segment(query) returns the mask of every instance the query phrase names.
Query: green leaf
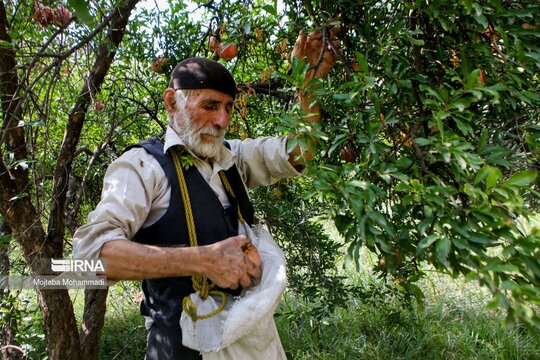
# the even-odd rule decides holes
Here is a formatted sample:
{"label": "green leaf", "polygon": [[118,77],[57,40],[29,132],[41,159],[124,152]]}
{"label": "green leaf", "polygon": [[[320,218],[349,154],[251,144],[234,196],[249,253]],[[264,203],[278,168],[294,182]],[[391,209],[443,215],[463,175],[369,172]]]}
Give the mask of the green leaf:
{"label": "green leaf", "polygon": [[474,184],[478,184],[484,180],[486,180],[486,189],[489,189],[495,186],[502,177],[502,172],[498,168],[488,165],[484,165],[477,174],[474,181]]}
{"label": "green leaf", "polygon": [[536,179],[537,175],[536,171],[526,170],[518,173],[512,176],[510,179],[503,183],[503,186],[512,186],[523,187],[527,186]]}
{"label": "green leaf", "polygon": [[11,239],[12,241],[12,236],[10,235],[0,235],[0,247],[10,243]]}
{"label": "green leaf", "polygon": [[263,10],[264,10],[270,14],[274,16],[277,16],[277,11],[276,7],[268,4],[263,6]]}
{"label": "green leaf", "polygon": [[367,217],[363,216],[358,225],[358,232],[359,232],[362,243],[366,244],[367,241],[366,228]]}
{"label": "green leaf", "polygon": [[474,19],[485,29],[487,28],[489,24],[487,19],[483,14],[483,10],[482,6],[478,3],[474,2],[472,5],[475,11],[473,15]]}
{"label": "green leaf", "polygon": [[452,102],[451,106],[456,108],[461,112],[462,112],[472,104],[478,100],[477,98],[472,96],[467,96],[469,97],[463,97],[459,98]]}
{"label": "green leaf", "polygon": [[386,231],[387,235],[391,236],[391,237],[395,236],[395,232],[391,225],[388,222],[384,216],[380,213],[376,211],[372,211],[368,213],[368,217],[379,225]]}
{"label": "green leaf", "polygon": [[447,258],[450,251],[451,245],[451,243],[448,237],[444,236],[438,240],[437,245],[436,251],[438,260],[443,264],[447,266],[448,262]]}
{"label": "green leaf", "polygon": [[472,0],[464,0],[465,10],[466,8],[466,13],[467,15],[471,14],[472,10]]}
{"label": "green leaf", "polygon": [[422,306],[425,296],[422,290],[416,285],[412,283],[407,283],[404,285],[406,290],[414,296],[417,302],[420,306]]}
{"label": "green leaf", "polygon": [[435,234],[432,234],[428,236],[423,238],[418,244],[418,248],[421,249],[425,249],[432,245],[439,237],[439,236]]}
{"label": "green leaf", "polygon": [[4,40],[0,40],[0,48],[5,48],[10,49],[14,47],[12,43]]}
{"label": "green leaf", "polygon": [[475,21],[478,23],[485,29],[489,26],[489,22],[486,17],[482,14],[480,15],[474,16]]}
{"label": "green leaf", "polygon": [[467,135],[473,133],[473,131],[472,127],[468,124],[461,121],[457,119],[454,119],[455,122],[460,131],[465,135]]}
{"label": "green leaf", "polygon": [[452,238],[452,245],[456,248],[461,250],[468,249],[469,249],[469,247],[468,243],[464,240],[460,238],[456,237]]}
{"label": "green leaf", "polygon": [[407,79],[403,80],[399,80],[398,83],[400,87],[408,89],[412,89],[412,84],[411,80]]}
{"label": "green leaf", "polygon": [[420,39],[416,39],[412,37],[408,36],[405,36],[405,39],[409,41],[411,44],[421,46],[425,44],[424,40]]}
{"label": "green leaf", "polygon": [[519,271],[519,269],[517,266],[510,264],[504,264],[499,261],[494,261],[486,266],[484,269],[485,271],[498,272],[503,272],[505,273],[514,272],[514,273]]}
{"label": "green leaf", "polygon": [[15,201],[26,197],[30,195],[29,194],[25,192],[20,194],[19,194],[9,199],[11,201]]}
{"label": "green leaf", "polygon": [[79,20],[87,24],[89,24],[92,19],[92,17],[90,14],[87,2],[84,0],[68,0],[69,5],[73,8],[75,14]]}
{"label": "green leaf", "polygon": [[496,240],[489,238],[483,235],[472,235],[469,237],[469,241],[475,243],[485,245],[494,244]]}
{"label": "green leaf", "polygon": [[540,279],[540,260],[527,256],[522,257],[522,258],[524,262],[527,266],[534,274],[534,275]]}
{"label": "green leaf", "polygon": [[363,73],[366,74],[369,72],[369,65],[367,61],[365,56],[361,53],[360,52],[356,52],[355,55],[355,57]]}
{"label": "green leaf", "polygon": [[435,116],[435,121],[439,130],[440,135],[442,140],[446,139],[445,138],[445,132],[442,120],[443,119],[439,116]]}
{"label": "green leaf", "polygon": [[418,228],[419,233],[425,236],[426,235],[426,231],[431,225],[433,221],[433,217],[431,216],[429,217],[427,217],[423,220],[417,225],[417,230]]}
{"label": "green leaf", "polygon": [[474,69],[469,75],[467,79],[467,87],[469,88],[473,88],[477,87],[480,83],[480,69]]}
{"label": "green leaf", "polygon": [[475,185],[478,184],[487,178],[489,171],[489,165],[484,165],[477,173],[475,177],[474,182]]}
{"label": "green leaf", "polygon": [[395,191],[400,192],[408,192],[413,189],[405,182],[401,182],[395,187]]}
{"label": "green leaf", "polygon": [[495,186],[497,183],[502,177],[502,173],[500,169],[495,167],[490,166],[489,169],[488,175],[486,181],[486,188],[489,189]]}
{"label": "green leaf", "polygon": [[424,138],[419,137],[414,139],[415,143],[416,143],[421,146],[424,146],[433,144],[433,142],[432,141],[425,138]]}
{"label": "green leaf", "polygon": [[298,146],[298,138],[294,137],[287,139],[287,152],[290,153]]}

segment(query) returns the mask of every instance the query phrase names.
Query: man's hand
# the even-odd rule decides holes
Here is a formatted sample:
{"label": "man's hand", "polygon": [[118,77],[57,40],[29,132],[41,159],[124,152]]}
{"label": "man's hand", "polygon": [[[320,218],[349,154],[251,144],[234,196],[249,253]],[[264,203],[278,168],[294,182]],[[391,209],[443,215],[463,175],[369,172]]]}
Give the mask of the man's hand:
{"label": "man's hand", "polygon": [[340,42],[336,39],[336,35],[340,32],[340,27],[331,27],[328,32],[329,38],[325,39],[322,31],[318,30],[313,32],[306,36],[303,31],[300,32],[291,55],[291,59],[297,58],[307,60],[311,67],[308,71],[307,78],[308,81],[314,78],[320,78],[326,76],[335,65],[339,56],[334,52],[340,48]]}
{"label": "man's hand", "polygon": [[[322,31],[318,30],[313,32],[306,36],[302,31],[298,37],[291,55],[291,59],[297,58],[302,60],[306,60],[309,64],[310,68],[307,72],[304,85],[308,84],[312,79],[326,76],[335,65],[338,58],[337,51],[340,51],[340,42],[336,37],[340,30],[340,27],[331,27],[328,31],[328,38],[325,38]],[[312,100],[309,88],[302,91],[297,92],[298,100],[301,108],[305,113],[311,115],[305,116],[304,120],[315,123],[320,123],[320,105]],[[316,139],[312,138],[307,144],[308,148],[304,151],[298,146],[293,149],[289,155],[289,163],[299,171],[301,171],[305,168],[306,160],[312,160],[314,156],[312,146]],[[297,135],[289,134],[289,138],[293,138]]]}
{"label": "man's hand", "polygon": [[260,279],[262,271],[261,267],[256,265],[247,257],[243,253],[242,248],[251,241],[246,236],[235,236],[208,246],[204,246],[206,264],[202,270],[202,275],[207,277],[219,287],[236,289],[239,285],[247,289],[252,283],[252,279]]}

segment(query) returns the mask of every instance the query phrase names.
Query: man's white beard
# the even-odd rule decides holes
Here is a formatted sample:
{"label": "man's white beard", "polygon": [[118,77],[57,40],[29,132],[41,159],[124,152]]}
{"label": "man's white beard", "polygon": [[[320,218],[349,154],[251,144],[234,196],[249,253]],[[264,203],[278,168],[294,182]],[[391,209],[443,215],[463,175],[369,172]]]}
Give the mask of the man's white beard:
{"label": "man's white beard", "polygon": [[[223,142],[227,129],[219,130],[211,126],[207,126],[197,130],[194,125],[190,116],[184,111],[179,110],[175,114],[175,118],[171,125],[183,142],[185,146],[189,149],[196,155],[200,157],[209,159],[219,163],[222,159],[225,149]],[[219,137],[220,141],[206,142],[202,141],[202,135],[210,135]]]}

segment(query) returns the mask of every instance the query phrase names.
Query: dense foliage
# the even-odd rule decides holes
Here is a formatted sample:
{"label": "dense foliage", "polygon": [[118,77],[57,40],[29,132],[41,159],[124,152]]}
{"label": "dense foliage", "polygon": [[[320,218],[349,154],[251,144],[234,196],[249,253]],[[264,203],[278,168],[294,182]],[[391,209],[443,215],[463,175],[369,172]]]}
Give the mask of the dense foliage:
{"label": "dense foliage", "polygon": [[[38,239],[69,255],[71,235],[98,201],[104,168],[129,144],[163,131],[166,121],[160,99],[170,71],[179,60],[192,55],[220,58],[209,49],[208,39],[238,44],[238,56],[225,64],[236,77],[240,89],[229,137],[240,138],[292,133],[300,135],[290,143],[305,145],[308,133],[318,139],[318,155],[301,180],[283,181],[270,189],[257,189],[253,194],[259,214],[266,218],[289,257],[292,290],[319,302],[322,313],[360,292],[334,273],[335,262],[345,251],[352,260],[358,259],[360,248],[367,247],[381,258],[375,270],[388,279],[388,286],[422,300],[422,293],[415,284],[428,264],[438,271],[479,281],[491,290],[494,305],[507,311],[510,324],[516,321],[540,327],[540,231],[533,219],[538,210],[540,153],[540,24],[540,7],[535,1],[348,1],[197,1],[139,5],[131,16],[123,38],[117,47],[110,41],[115,30],[107,30],[116,6],[129,6],[128,2],[97,1],[62,4],[76,17],[51,21],[35,15],[38,3],[24,0],[0,2],[0,65],[3,127],[0,147],[2,162],[2,217],[10,220],[19,203],[36,210],[32,223],[44,228],[48,238]],[[320,127],[305,123],[293,95],[304,88],[305,65],[288,61],[291,48],[300,30],[321,29],[327,38],[329,26],[341,27],[339,62],[328,78],[309,85],[323,107]],[[103,53],[115,57],[100,85],[85,87],[102,68],[96,67]],[[2,246],[10,253],[21,241],[24,231],[5,220],[16,242],[2,233]],[[321,225],[326,218],[334,222],[343,239],[330,238]],[[61,163],[70,138],[76,146],[72,159]],[[59,15],[59,2],[43,2]],[[80,134],[70,129],[80,123]],[[27,254],[39,254],[32,245]],[[10,180],[24,179],[12,186]]]}

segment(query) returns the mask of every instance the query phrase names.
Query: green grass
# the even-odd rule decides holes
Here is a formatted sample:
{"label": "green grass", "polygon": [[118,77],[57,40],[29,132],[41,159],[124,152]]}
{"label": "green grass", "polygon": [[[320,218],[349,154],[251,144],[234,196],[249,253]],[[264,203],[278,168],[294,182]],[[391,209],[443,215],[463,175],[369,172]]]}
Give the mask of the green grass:
{"label": "green grass", "polygon": [[[540,336],[522,327],[505,328],[503,324],[503,314],[486,310],[485,305],[492,298],[486,290],[461,279],[455,279],[433,272],[419,284],[426,295],[425,309],[406,307],[391,295],[376,292],[382,282],[369,272],[375,258],[363,250],[360,270],[353,270],[350,263],[346,265],[343,271],[351,283],[374,287],[373,297],[352,297],[345,308],[335,308],[332,313],[322,317],[313,316],[321,304],[302,302],[291,293],[287,292],[276,313],[276,322],[288,359],[301,360],[407,359],[540,359]],[[120,282],[110,288],[105,324],[101,339],[100,360],[132,360],[144,358],[146,343],[146,330],[135,299],[139,290],[139,284],[135,282]],[[25,291],[19,295],[19,307],[22,311],[20,342],[34,360],[46,358],[42,332],[41,319],[35,300],[35,292]],[[83,291],[70,291],[78,321],[82,318],[84,296]]]}
{"label": "green grass", "polygon": [[146,331],[144,325],[144,320],[139,311],[138,305],[135,299],[139,290],[139,283],[133,282],[120,282],[109,289],[109,295],[106,315],[106,319],[101,339],[100,348],[100,354],[99,358],[105,360],[127,360],[144,359],[146,348]]}
{"label": "green grass", "polygon": [[[345,308],[337,308],[330,315],[320,318],[313,316],[317,304],[302,303],[288,292],[276,312],[276,322],[288,358],[297,360],[404,359],[540,359],[540,336],[520,327],[508,329],[503,326],[502,314],[485,310],[484,306],[489,297],[487,293],[473,284],[453,279],[433,273],[421,286],[427,294],[425,309],[405,307],[392,296],[378,296],[368,299],[357,298],[350,300]],[[138,283],[122,282],[110,288],[105,324],[101,341],[100,360],[128,360],[143,359],[146,345],[146,331],[135,300],[138,289]],[[26,316],[23,328],[27,335],[21,338],[32,355],[31,359],[44,359],[43,337],[38,337],[40,317],[34,306],[30,306],[35,317]],[[77,317],[80,321],[83,307],[83,291],[73,291],[72,296]],[[350,278],[359,282],[355,275]]]}
{"label": "green grass", "polygon": [[[314,305],[300,302],[289,293],[279,306],[276,318],[279,332],[288,358],[298,360],[397,359],[540,359],[540,338],[523,328],[506,329],[503,325],[501,315],[483,309],[487,296],[472,284],[462,283],[437,275],[423,286],[428,294],[428,302],[423,310],[405,307],[390,297],[376,304],[365,302],[360,299],[351,299],[347,307],[337,309],[330,315],[319,320],[312,316]],[[111,291],[108,310],[101,345],[100,359],[144,359],[146,333],[136,305],[133,300],[136,290],[133,286],[119,285]]]}
{"label": "green grass", "polygon": [[[338,308],[322,319],[313,315],[321,304],[302,302],[287,292],[277,311],[275,318],[283,345],[289,359],[301,360],[412,359],[449,360],[456,359],[503,359],[513,360],[540,359],[540,335],[522,327],[506,328],[503,324],[504,315],[484,308],[492,297],[487,290],[462,279],[454,279],[436,272],[426,271],[429,276],[418,284],[426,295],[425,308],[406,307],[392,296],[378,294],[376,289],[381,287],[381,280],[373,277],[372,269],[377,257],[362,248],[358,270],[348,259],[342,259],[343,272],[351,283],[363,286],[370,285],[375,288],[374,298],[351,298],[346,308]],[[121,282],[110,290],[106,320],[101,343],[100,360],[121,359],[144,359],[146,332],[134,298],[138,291],[137,284]],[[338,236],[332,226],[326,226],[331,236]],[[538,226],[540,219],[538,215],[538,221],[530,226]]]}
{"label": "green grass", "polygon": [[540,359],[540,341],[523,329],[516,328],[509,330],[503,327],[500,319],[474,309],[468,309],[451,306],[441,302],[429,306],[423,311],[407,309],[391,303],[382,303],[376,306],[363,304],[357,301],[352,301],[347,309],[338,309],[327,319],[317,322],[310,318],[305,305],[293,304],[284,305],[287,315],[277,317],[278,326],[288,357],[292,359],[447,359]]}

